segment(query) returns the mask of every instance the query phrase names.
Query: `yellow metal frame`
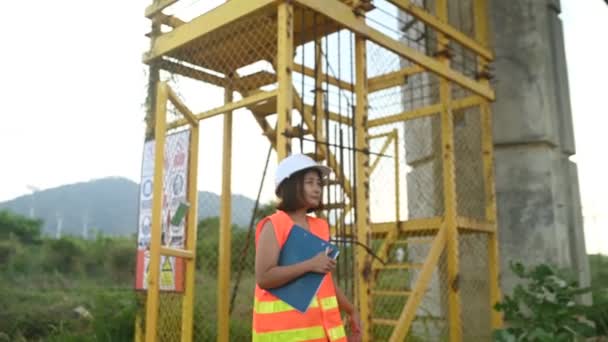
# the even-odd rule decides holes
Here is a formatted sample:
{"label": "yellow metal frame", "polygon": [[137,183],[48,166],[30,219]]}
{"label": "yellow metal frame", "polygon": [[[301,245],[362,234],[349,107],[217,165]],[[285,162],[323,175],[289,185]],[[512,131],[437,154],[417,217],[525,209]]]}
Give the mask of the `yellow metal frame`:
{"label": "yellow metal frame", "polygon": [[[163,195],[163,168],[164,158],[156,157],[154,163],[154,175],[151,240],[150,247],[150,267],[146,302],[145,341],[156,341],[157,333],[159,298],[159,272],[161,255],[179,257],[185,259],[185,284],[182,307],[182,324],[181,331],[182,341],[192,341],[192,322],[194,298],[195,247],[197,232],[197,210],[189,210],[187,215],[186,236],[187,236],[185,250],[161,246],[161,236],[162,224],[161,219]],[[157,84],[155,111],[155,156],[164,156],[167,127],[166,121],[167,103],[170,102],[183,114],[190,125],[190,150],[188,172],[188,201],[193,209],[198,207],[197,181],[198,159],[199,127],[198,121],[189,109],[179,99],[165,81]],[[137,327],[135,340],[142,340],[141,331]],[[141,323],[138,318],[137,326]]]}
{"label": "yellow metal frame", "polygon": [[[500,298],[498,283],[498,251],[490,101],[494,100],[495,94],[486,78],[470,78],[451,67],[448,55],[428,56],[368,26],[360,13],[370,8],[364,0],[232,0],[187,22],[161,12],[179,0],[158,0],[146,8],[145,14],[157,29],[161,24],[173,28],[168,32],[153,31],[151,48],[144,56],[144,61],[164,70],[226,89],[224,105],[193,114],[164,81],[157,84],[154,111],[155,153],[163,156],[166,131],[188,125],[191,130],[188,200],[193,208],[197,207],[197,182],[199,121],[224,114],[223,169],[221,204],[217,312],[218,341],[229,341],[229,297],[225,289],[230,285],[232,131],[233,111],[242,108],[249,110],[277,153],[279,161],[289,155],[291,150],[289,134],[311,134],[319,139],[317,157],[336,171],[335,183],[340,185],[350,202],[346,205],[332,205],[345,216],[355,210],[357,220],[346,227],[353,228],[355,240],[368,245],[372,239],[383,239],[378,255],[387,259],[390,246],[400,243],[399,236],[417,236],[416,243],[430,243],[430,250],[423,264],[406,264],[420,270],[418,279],[410,291],[392,291],[373,288],[375,275],[392,267],[375,261],[365,253],[356,253],[355,300],[364,326],[363,341],[372,341],[372,324],[394,325],[390,341],[400,341],[406,338],[442,254],[447,259],[449,341],[462,341],[461,301],[457,283],[460,273],[458,238],[460,233],[487,234],[488,238],[490,301],[492,307]],[[403,221],[400,214],[399,190],[400,186],[399,131],[392,129],[382,134],[370,135],[367,130],[431,116],[440,118],[443,196],[444,211],[441,216]],[[221,77],[177,62],[175,53],[220,29],[261,12],[276,13],[276,54],[271,61],[276,73],[264,71],[240,78],[224,69]],[[322,68],[312,69],[293,62],[295,45],[303,43],[294,37],[294,6],[306,8],[334,21],[327,30],[347,29],[355,34],[355,84],[324,74]],[[352,182],[343,173],[336,157],[326,145],[325,119],[344,124],[356,131],[355,148],[359,151],[368,151],[370,139],[387,139],[379,152],[383,155],[393,143],[396,198],[394,222],[370,223],[369,194],[370,175],[376,168],[380,159],[370,160],[368,153],[357,153],[354,162],[356,181]],[[485,198],[485,218],[481,220],[458,215],[455,168],[454,111],[474,107],[480,107],[482,158]],[[181,341],[192,341],[194,285],[195,239],[188,239],[184,251],[160,246],[162,170],[161,158],[156,158],[155,169],[150,270],[145,321],[145,341],[156,341],[159,306],[159,264],[161,255],[179,256],[186,260],[185,290],[183,295]],[[481,76],[494,56],[488,46],[486,0],[474,0],[475,38],[469,37],[447,23],[447,0],[437,0],[435,16],[407,0],[387,0],[400,9],[436,31],[440,52],[452,40],[475,53]],[[409,76],[426,73],[439,76],[439,97],[436,103],[368,121],[368,94],[405,84]],[[356,99],[353,123],[346,117],[324,110],[313,111],[313,107],[304,103],[293,86],[293,71],[348,91],[354,90]],[[366,42],[372,42],[415,64],[374,78],[367,78]],[[409,296],[397,321],[373,317],[372,305],[373,295]],[[188,212],[187,236],[196,236],[196,209]],[[451,84],[458,85],[473,94],[460,99],[451,99]],[[166,123],[168,101],[184,116],[174,122]],[[306,128],[291,127],[291,110],[300,111]],[[502,316],[492,311],[492,328],[502,326]],[[315,63],[321,62],[321,45],[316,41]],[[324,106],[321,89],[317,88],[317,109]],[[277,114],[276,126],[272,128],[265,117]],[[264,91],[260,87],[276,83],[276,90]],[[234,102],[233,92],[239,92],[243,99]],[[136,341],[144,338],[136,330]]]}
{"label": "yellow metal frame", "polygon": [[[484,187],[486,208],[485,213],[485,218],[490,227],[488,250],[488,255],[490,294],[490,305],[492,308],[500,301],[501,295],[499,281],[499,264],[500,266],[497,230],[497,215],[495,185],[494,158],[492,115],[489,102],[485,101],[480,105],[481,125],[481,138]],[[487,0],[474,0],[473,15],[475,19],[475,32],[476,38],[482,46],[489,46],[488,33],[488,15]],[[503,318],[501,313],[492,309],[492,329],[500,329],[503,325]],[[489,60],[479,59],[479,72],[485,71]],[[489,84],[488,79],[482,79],[482,83]]]}
{"label": "yellow metal frame", "polygon": [[[357,152],[355,160],[356,183],[355,208],[357,213],[356,226],[356,234],[358,242],[370,244],[371,232],[369,228],[369,205],[368,201],[369,195],[368,191],[369,185],[369,158],[367,154]],[[354,127],[367,127],[368,102],[367,95],[367,72],[366,39],[358,34],[355,38],[355,66],[356,82],[355,86],[356,106],[354,121]],[[358,308],[361,318],[365,323],[362,330],[362,339],[366,341],[370,340],[371,334],[371,321],[371,299],[369,295],[371,276],[371,261],[369,256],[363,253],[357,253],[356,262],[357,272],[355,276]],[[355,142],[355,148],[359,150],[368,150],[367,129],[357,131]]]}

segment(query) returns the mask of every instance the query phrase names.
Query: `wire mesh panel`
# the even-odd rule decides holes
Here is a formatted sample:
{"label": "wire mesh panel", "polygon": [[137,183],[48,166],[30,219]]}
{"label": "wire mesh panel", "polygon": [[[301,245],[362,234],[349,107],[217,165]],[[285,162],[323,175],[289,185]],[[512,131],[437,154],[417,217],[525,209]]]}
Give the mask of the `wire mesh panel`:
{"label": "wire mesh panel", "polygon": [[488,235],[483,233],[470,233],[468,234],[461,234],[459,239],[460,261],[460,274],[459,285],[463,303],[461,315],[463,340],[470,341],[488,341],[492,339],[491,322],[490,289],[488,273]]}
{"label": "wire mesh panel", "polygon": [[480,121],[479,108],[474,108],[453,112],[454,120],[456,170],[456,184],[458,200],[458,215],[482,221],[485,217],[485,202],[481,142],[481,126]]}

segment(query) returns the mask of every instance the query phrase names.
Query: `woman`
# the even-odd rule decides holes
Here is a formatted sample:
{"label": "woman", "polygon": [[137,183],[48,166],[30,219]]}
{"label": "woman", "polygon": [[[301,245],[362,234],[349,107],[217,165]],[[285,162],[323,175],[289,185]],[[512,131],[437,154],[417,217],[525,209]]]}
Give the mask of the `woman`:
{"label": "woman", "polygon": [[[360,321],[356,311],[343,293],[334,284],[331,274],[337,263],[323,252],[312,258],[297,264],[286,266],[277,266],[279,253],[289,234],[291,227],[296,224],[325,240],[329,240],[329,229],[327,221],[306,214],[321,208],[323,179],[329,175],[330,169],[316,163],[306,155],[298,154],[287,157],[278,165],[275,181],[275,192],[280,200],[277,212],[261,220],[256,228],[256,254],[255,267],[256,283],[253,319],[253,341],[347,341],[340,313],[347,313],[352,332],[349,341],[360,341]],[[314,272],[325,274],[319,290],[306,313],[300,313],[266,290],[279,287],[308,272]]]}

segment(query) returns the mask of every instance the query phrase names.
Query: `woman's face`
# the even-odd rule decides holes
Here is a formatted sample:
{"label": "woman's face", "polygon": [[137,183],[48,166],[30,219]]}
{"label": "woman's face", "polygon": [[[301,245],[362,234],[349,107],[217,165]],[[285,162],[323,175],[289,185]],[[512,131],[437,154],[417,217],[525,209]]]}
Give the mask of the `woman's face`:
{"label": "woman's face", "polygon": [[319,175],[319,172],[315,170],[312,170],[305,173],[303,180],[303,196],[305,201],[308,208],[316,208],[320,205],[322,198],[322,180]]}

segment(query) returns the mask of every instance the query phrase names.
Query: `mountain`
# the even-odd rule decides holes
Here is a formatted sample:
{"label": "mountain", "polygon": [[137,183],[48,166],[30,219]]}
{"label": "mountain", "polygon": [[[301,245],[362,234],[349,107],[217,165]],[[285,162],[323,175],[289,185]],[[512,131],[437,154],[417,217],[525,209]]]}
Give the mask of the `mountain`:
{"label": "mountain", "polygon": [[[124,178],[113,177],[62,186],[37,192],[33,195],[21,196],[12,200],[0,203],[0,209],[7,209],[28,216],[33,205],[34,210],[34,216],[44,221],[43,230],[44,234],[54,235],[59,223],[63,235],[82,235],[86,223],[90,235],[93,230],[101,232],[106,235],[130,235],[136,233],[139,196],[139,184]],[[233,224],[244,227],[249,225],[250,216],[254,205],[254,200],[241,195],[232,195],[232,218]],[[199,195],[198,215],[200,219],[213,216],[219,216],[220,198],[217,194],[201,191]]]}

